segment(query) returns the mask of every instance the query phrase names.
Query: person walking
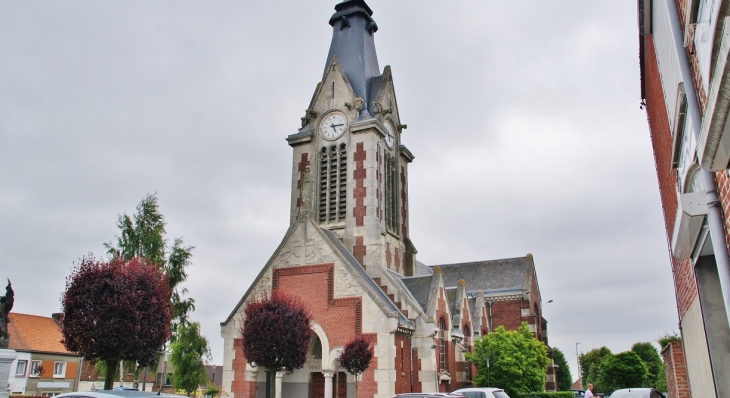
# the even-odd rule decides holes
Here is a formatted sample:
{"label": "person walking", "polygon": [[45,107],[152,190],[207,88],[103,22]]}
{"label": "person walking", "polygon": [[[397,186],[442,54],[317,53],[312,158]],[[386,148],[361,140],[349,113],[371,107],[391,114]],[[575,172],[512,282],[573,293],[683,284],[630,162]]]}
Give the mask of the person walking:
{"label": "person walking", "polygon": [[590,382],[586,387],[584,398],[593,398],[594,396],[592,392],[593,386],[592,382],[591,384]]}

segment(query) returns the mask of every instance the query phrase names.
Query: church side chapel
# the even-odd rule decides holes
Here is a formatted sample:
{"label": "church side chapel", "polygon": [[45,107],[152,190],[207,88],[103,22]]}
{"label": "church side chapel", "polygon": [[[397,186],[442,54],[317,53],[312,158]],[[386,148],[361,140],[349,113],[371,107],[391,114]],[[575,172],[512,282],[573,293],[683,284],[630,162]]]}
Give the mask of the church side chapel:
{"label": "church side chapel", "polygon": [[[406,125],[401,121],[390,66],[380,69],[373,39],[378,29],[368,5],[362,0],[347,0],[337,4],[329,22],[334,31],[321,82],[317,85],[298,132],[286,138],[293,151],[290,217],[290,226],[279,246],[220,328],[224,343],[223,389],[235,398],[265,397],[267,372],[247,362],[243,352],[240,329],[246,304],[266,292],[278,289],[301,298],[311,311],[313,335],[306,365],[290,374],[278,373],[282,397],[343,398],[354,397],[355,379],[338,366],[338,357],[347,342],[360,334],[373,344],[374,357],[368,369],[358,378],[358,397],[390,397],[397,393],[447,391],[471,385],[477,368],[467,362],[464,353],[473,350],[474,339],[501,326],[514,330],[525,320],[536,337],[547,343],[546,322],[541,315],[539,288],[532,256],[479,262],[429,266],[416,261],[417,250],[409,238],[408,167],[415,157],[401,141]],[[547,368],[546,389],[554,390],[554,371]]]}

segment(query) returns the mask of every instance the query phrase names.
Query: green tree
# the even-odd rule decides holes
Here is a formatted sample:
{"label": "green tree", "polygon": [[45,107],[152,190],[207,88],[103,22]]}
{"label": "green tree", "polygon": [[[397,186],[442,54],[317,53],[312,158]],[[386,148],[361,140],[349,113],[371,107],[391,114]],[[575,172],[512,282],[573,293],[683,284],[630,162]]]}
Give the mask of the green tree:
{"label": "green tree", "polygon": [[649,342],[638,342],[632,346],[631,351],[637,354],[641,359],[647,368],[648,372],[647,379],[643,386],[646,387],[652,387],[657,388],[657,383],[664,377],[663,364],[657,349]]}
{"label": "green tree", "polygon": [[111,242],[104,244],[108,254],[115,258],[120,258],[127,260],[136,257],[142,257],[155,264],[162,270],[167,279],[171,294],[170,299],[172,307],[172,323],[171,328],[173,332],[172,341],[176,338],[175,334],[180,324],[187,323],[188,315],[195,309],[193,298],[183,298],[188,290],[180,286],[187,278],[186,268],[191,264],[193,246],[186,246],[181,238],[174,239],[170,247],[165,238],[166,232],[165,228],[166,224],[164,217],[159,211],[158,201],[156,195],[148,195],[136,206],[136,213],[131,217],[126,214],[120,215],[117,225],[120,230],[120,235],[116,236],[116,245]]}
{"label": "green tree", "polygon": [[596,391],[602,392],[604,389],[599,389],[600,385],[598,381],[598,376],[600,373],[600,364],[606,359],[612,356],[612,352],[607,347],[603,346],[603,347],[591,350],[586,353],[579,356],[580,368],[581,376],[584,388],[589,383],[593,383]]}
{"label": "green tree", "polygon": [[172,382],[172,386],[178,389],[185,390],[188,396],[202,385],[205,385],[208,380],[204,367],[204,361],[210,360],[210,352],[208,342],[206,338],[200,334],[200,324],[196,322],[179,324],[176,333],[178,338],[170,346],[171,352],[169,361],[173,365]]}
{"label": "green tree", "polygon": [[557,386],[559,391],[566,391],[570,390],[573,382],[572,377],[569,366],[564,354],[560,349],[553,347],[553,359],[556,366],[557,366],[556,371]]}
{"label": "green tree", "polygon": [[599,383],[608,390],[641,386],[646,382],[648,374],[647,367],[639,356],[635,353],[631,351],[627,351],[612,356],[606,359],[600,366]]}
{"label": "green tree", "polygon": [[[504,389],[509,395],[514,396],[533,391],[543,391],[546,367],[549,361],[546,346],[540,341],[533,337],[524,321],[516,331],[507,331],[503,326],[475,341],[474,353],[465,353],[469,361],[475,364],[477,368],[476,384],[481,386],[492,385],[497,385]],[[489,358],[489,370],[486,363]]]}

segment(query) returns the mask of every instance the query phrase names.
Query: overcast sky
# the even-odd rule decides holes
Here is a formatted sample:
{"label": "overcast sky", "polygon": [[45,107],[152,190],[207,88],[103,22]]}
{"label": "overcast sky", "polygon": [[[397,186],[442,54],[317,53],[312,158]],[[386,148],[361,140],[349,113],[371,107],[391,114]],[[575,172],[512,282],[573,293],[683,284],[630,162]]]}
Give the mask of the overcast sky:
{"label": "overcast sky", "polygon": [[[118,214],[132,211],[145,194],[156,192],[168,225],[168,236],[196,246],[187,286],[198,307],[192,318],[201,322],[217,364],[223,363],[220,326],[284,236],[289,220],[291,149],[283,138],[296,132],[324,68],[332,31],[327,22],[337,1],[178,1],[132,2],[1,0],[0,13],[0,277],[10,277],[16,292],[15,312],[48,316],[60,310],[60,295],[74,262],[89,252],[103,256],[103,243],[114,239]],[[411,238],[418,250],[418,260],[430,265],[534,255],[543,300],[555,300],[544,308],[550,344],[564,351],[576,377],[575,343],[582,352],[605,345],[619,353],[638,341],[655,341],[662,332],[677,330],[676,305],[646,114],[640,109],[636,1],[465,1],[369,0],[379,27],[375,40],[381,69],[391,64],[401,117],[408,126],[402,141],[416,157],[409,170]]]}

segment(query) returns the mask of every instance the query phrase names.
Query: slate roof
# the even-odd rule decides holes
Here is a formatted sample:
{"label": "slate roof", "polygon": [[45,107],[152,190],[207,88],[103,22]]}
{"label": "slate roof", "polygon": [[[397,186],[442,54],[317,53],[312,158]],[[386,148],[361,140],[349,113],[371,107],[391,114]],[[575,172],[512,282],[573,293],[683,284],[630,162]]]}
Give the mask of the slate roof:
{"label": "slate roof", "polygon": [[346,0],[334,6],[337,12],[331,16],[329,23],[333,28],[333,34],[323,76],[323,80],[334,57],[336,56],[344,73],[356,95],[364,100],[365,105],[361,112],[360,119],[369,118],[373,114],[368,112],[372,106],[371,102],[375,97],[372,87],[378,88],[373,83],[373,78],[381,75],[374,42],[374,34],[377,29],[377,25],[371,16],[372,12],[363,0]]}
{"label": "slate roof", "polygon": [[37,352],[79,356],[78,354],[66,350],[62,342],[63,338],[60,328],[52,318],[18,313],[10,313],[8,325],[9,339],[9,349],[24,352]]}
{"label": "slate roof", "polygon": [[526,257],[483,261],[464,263],[440,265],[445,287],[457,286],[459,279],[465,279],[467,293],[473,293],[481,289],[485,295],[492,293],[530,289],[526,277],[528,270],[528,266]]}
{"label": "slate roof", "polygon": [[431,268],[417,260],[416,261],[416,265],[414,271],[414,276],[428,276],[433,274],[433,272]]}
{"label": "slate roof", "polygon": [[416,300],[423,310],[425,312],[428,306],[429,297],[433,276],[429,275],[430,276],[404,277],[400,279],[405,286]]}

